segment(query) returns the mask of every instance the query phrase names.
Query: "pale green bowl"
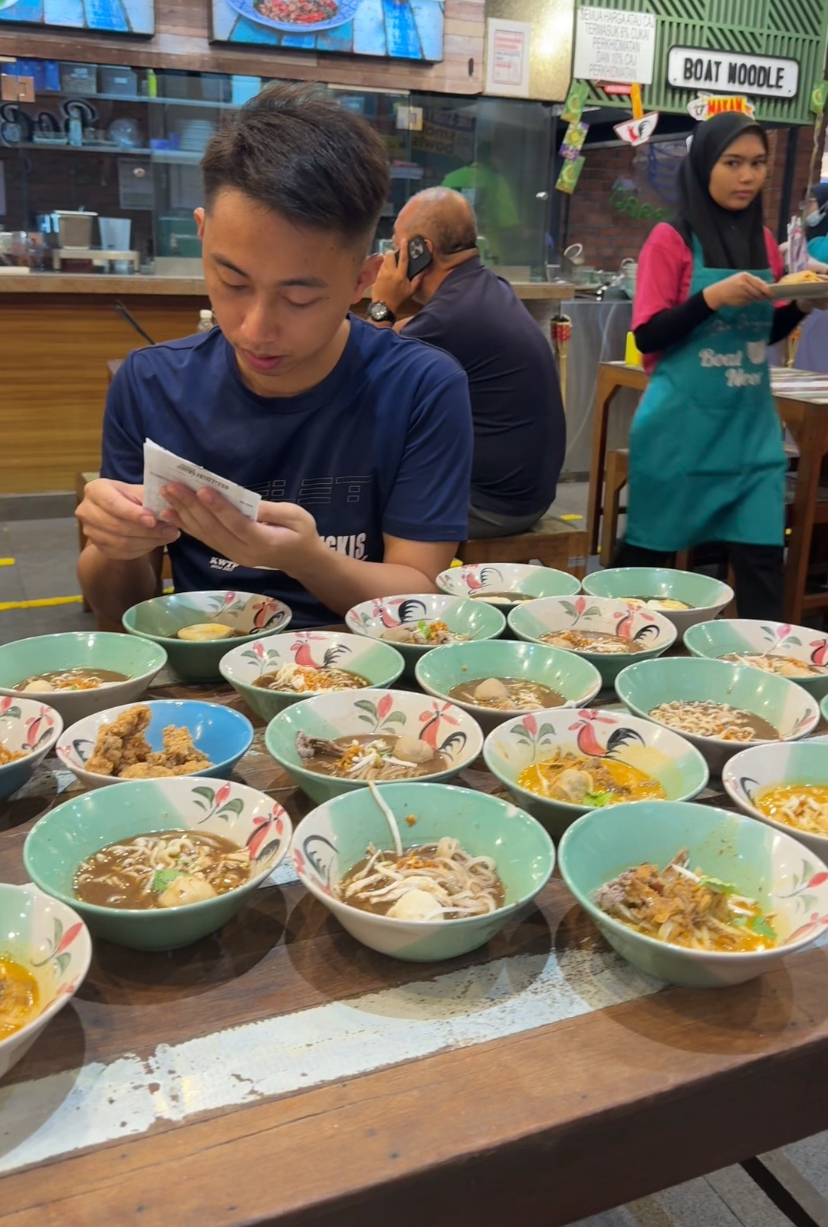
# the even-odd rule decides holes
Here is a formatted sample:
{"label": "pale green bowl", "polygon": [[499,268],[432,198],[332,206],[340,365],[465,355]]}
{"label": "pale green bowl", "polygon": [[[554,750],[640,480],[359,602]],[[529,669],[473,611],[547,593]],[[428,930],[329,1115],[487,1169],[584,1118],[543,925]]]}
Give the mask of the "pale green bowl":
{"label": "pale green bowl", "polygon": [[[781,655],[791,657],[806,664],[828,664],[828,636],[809,628],[769,621],[738,619],[718,619],[699,623],[691,628],[684,634],[684,643],[693,656],[713,659],[734,653]],[[789,679],[804,689],[818,701],[828,694],[828,672],[824,675]]]}
{"label": "pale green bowl", "polygon": [[[310,812],[297,829],[293,843],[293,860],[299,878],[311,893],[327,907],[351,935],[370,948],[399,959],[414,961],[435,961],[455,957],[482,946],[503,928],[516,911],[535,897],[549,879],[555,863],[554,846],[542,827],[530,816],[507,802],[480,792],[438,784],[413,782],[382,785],[379,790],[397,820],[404,848],[437,842],[442,836],[456,837],[468,854],[492,856],[506,891],[506,905],[486,916],[447,921],[407,921],[371,914],[336,900],[331,892],[344,874],[365,856],[368,845],[386,849],[394,846],[386,819],[366,789],[341,795]],[[405,820],[409,814],[417,817],[412,827]]]}
{"label": "pale green bowl", "polygon": [[698,795],[708,783],[709,774],[703,756],[683,736],[651,721],[630,716],[624,712],[556,708],[515,718],[500,725],[487,737],[484,746],[484,759],[489,769],[507,788],[522,807],[538,819],[555,839],[590,807],[546,798],[524,788],[518,781],[522,772],[534,763],[546,761],[559,753],[611,758],[637,768],[659,782],[670,800],[688,800]]}
{"label": "pale green bowl", "polygon": [[[612,946],[634,966],[659,979],[690,988],[722,987],[744,982],[775,968],[787,954],[801,949],[823,933],[828,925],[828,872],[823,864],[791,836],[739,814],[699,804],[652,800],[588,812],[569,828],[559,846],[560,869],[567,886]],[[746,954],[706,952],[681,948],[643,935],[607,915],[593,902],[597,889],[627,869],[648,862],[664,868],[683,847],[689,849],[689,867],[734,884],[738,893],[758,899],[764,910],[775,914],[777,931],[784,944],[769,950]]]}
{"label": "pale green bowl", "polygon": [[[163,950],[187,945],[216,930],[236,914],[288,851],[292,832],[291,822],[282,807],[262,792],[234,782],[206,778],[183,777],[123,782],[119,788],[103,788],[82,794],[49,811],[28,833],[22,854],[27,872],[40,889],[76,909],[94,936],[137,950]],[[110,843],[142,834],[186,828],[223,836],[251,852],[251,877],[234,890],[205,901],[169,909],[128,910],[97,906],[76,899],[71,888],[74,875],[81,862]]]}
{"label": "pale green bowl", "polygon": [[459,684],[491,677],[522,679],[546,685],[564,697],[568,706],[579,707],[593,699],[601,687],[600,673],[590,663],[569,652],[538,644],[508,640],[492,640],[444,646],[434,649],[419,659],[415,669],[416,680],[427,693],[456,704],[471,714],[486,732],[520,713],[516,711],[499,711],[477,704],[450,698],[448,692]]}
{"label": "pale green bowl", "polygon": [[[166,650],[170,665],[181,678],[195,682],[214,681],[220,679],[219,662],[232,648],[284,630],[291,621],[291,610],[282,602],[272,598],[244,592],[219,590],[199,592],[187,592],[154,598],[140,603],[127,610],[122,619],[123,625],[131,635],[140,636],[159,644]],[[181,640],[176,637],[178,632],[189,625],[217,621],[232,627],[236,632],[233,638],[201,642]]]}
{"label": "pale green bowl", "polygon": [[[624,670],[615,681],[617,694],[630,711],[649,720],[651,710],[663,703],[678,700],[709,700],[745,710],[764,719],[780,732],[780,740],[796,740],[813,732],[819,720],[819,710],[815,700],[802,688],[786,679],[750,668],[712,659],[672,657],[633,664]],[[712,772],[720,774],[725,762],[749,744],[763,744],[756,740],[747,743],[682,733],[705,757]]]}
{"label": "pale green bowl", "polygon": [[[631,607],[625,601],[580,595],[572,598],[544,598],[515,607],[508,616],[509,628],[522,640],[541,642],[543,634],[573,629],[578,631],[610,633],[626,638],[638,645],[639,651],[614,655],[571,649],[574,654],[594,665],[600,674],[604,685],[611,686],[619,672],[633,661],[646,660],[660,655],[672,646],[677,634],[676,627],[663,615],[653,610]],[[543,646],[555,646],[544,642]]]}
{"label": "pale green bowl", "polygon": [[133,701],[142,695],[167,661],[167,655],[162,646],[122,633],[96,632],[67,632],[15,641],[0,645],[0,695],[21,697],[14,687],[26,678],[38,673],[79,668],[106,669],[125,674],[128,679],[91,690],[65,691],[56,690],[22,696],[48,705],[59,713],[67,726],[96,712]]}
{"label": "pale green bowl", "polygon": [[366,790],[367,782],[328,776],[309,770],[303,765],[296,748],[297,733],[327,738],[372,734],[407,734],[425,742],[444,755],[449,765],[447,769],[417,778],[419,783],[426,780],[449,781],[473,762],[482,751],[483,737],[476,721],[458,706],[409,691],[358,690],[320,694],[284,708],[268,725],[265,739],[267,750],[297,781],[305,792],[319,804],[345,792]]}
{"label": "pale green bowl", "polygon": [[[367,601],[353,607],[346,615],[346,623],[350,631],[374,639],[381,639],[385,631],[403,625],[415,625],[419,621],[444,621],[451,632],[465,635],[471,640],[488,640],[501,636],[506,628],[505,616],[492,605],[441,593],[437,594],[410,594]],[[394,642],[392,646],[403,655],[406,676],[413,677],[416,663],[431,648],[427,645],[412,645]]]}
{"label": "pale green bowl", "polygon": [[323,692],[263,689],[253,684],[256,680],[290,662],[311,667],[321,667],[325,662],[368,679],[371,687],[391,687],[403,671],[404,663],[402,656],[391,645],[348,633],[307,630],[293,633],[289,632],[235,648],[222,657],[219,668],[222,676],[242,696],[249,707],[265,720],[269,720],[286,707]]}
{"label": "pale green bowl", "polygon": [[680,634],[694,624],[715,618],[733,598],[733,590],[725,583],[701,574],[666,568],[639,567],[635,568],[610,568],[594,572],[583,580],[583,591],[595,596],[617,598],[673,598],[692,607],[687,610],[657,610],[672,622]]}

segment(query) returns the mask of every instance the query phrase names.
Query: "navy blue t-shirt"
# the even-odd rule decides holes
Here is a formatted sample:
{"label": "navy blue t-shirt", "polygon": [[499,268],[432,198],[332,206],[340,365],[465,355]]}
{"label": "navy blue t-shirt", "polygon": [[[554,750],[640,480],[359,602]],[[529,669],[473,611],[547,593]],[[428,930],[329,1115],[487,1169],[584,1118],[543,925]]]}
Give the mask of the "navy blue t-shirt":
{"label": "navy blue t-shirt", "polygon": [[454,269],[419,313],[405,325],[403,333],[440,347],[456,358],[468,375],[474,431],[474,448],[470,503],[480,509],[517,517],[543,511],[553,502],[565,451],[566,425],[556,367],[548,340],[510,286],[474,257]]}
{"label": "navy blue t-shirt", "polygon": [[[443,351],[353,318],[344,353],[331,373],[311,391],[292,397],[264,399],[242,383],[233,351],[219,329],[131,353],[111,385],[104,423],[101,476],[139,485],[143,479],[143,443],[146,438],[273,501],[297,502],[315,517],[319,533],[331,548],[360,560],[383,561],[383,534],[422,542],[461,541],[466,537],[472,436],[467,379],[457,363]],[[234,588],[278,597],[292,607],[294,627],[322,625],[340,619],[284,572],[239,568],[196,539],[183,534],[169,549],[176,591]]]}

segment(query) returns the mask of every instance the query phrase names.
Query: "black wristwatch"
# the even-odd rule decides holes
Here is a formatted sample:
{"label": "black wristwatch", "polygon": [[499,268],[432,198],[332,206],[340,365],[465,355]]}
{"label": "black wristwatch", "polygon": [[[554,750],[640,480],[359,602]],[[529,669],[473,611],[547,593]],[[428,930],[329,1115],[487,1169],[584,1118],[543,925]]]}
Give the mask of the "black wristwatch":
{"label": "black wristwatch", "polygon": [[387,323],[393,325],[396,321],[396,317],[386,303],[379,301],[370,303],[367,313],[369,318],[376,323]]}

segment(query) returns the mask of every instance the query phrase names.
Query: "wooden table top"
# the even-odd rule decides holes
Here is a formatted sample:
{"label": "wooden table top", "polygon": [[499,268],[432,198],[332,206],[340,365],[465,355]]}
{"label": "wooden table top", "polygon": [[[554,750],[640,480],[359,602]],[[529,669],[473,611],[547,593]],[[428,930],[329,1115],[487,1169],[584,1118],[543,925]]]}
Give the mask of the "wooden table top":
{"label": "wooden table top", "polygon": [[[558,878],[486,948],[449,963],[419,965],[393,961],[356,944],[283,865],[242,912],[219,933],[183,950],[162,954],[133,953],[98,940],[88,978],[0,1087],[0,1224],[16,1227],[102,1227],[183,1223],[209,1227],[274,1224],[284,1227],[433,1227],[521,1223],[522,1227],[553,1227],[828,1128],[828,1106],[813,1090],[828,1077],[828,963],[821,947],[790,958],[778,972],[734,989],[703,992],[664,987],[629,966],[608,948]],[[23,883],[22,846],[29,827],[46,811],[80,786],[52,759],[13,801],[0,806],[0,880]],[[268,755],[260,728],[236,775],[277,798],[297,821],[312,805]],[[240,698],[227,688],[165,686],[153,696],[196,696],[241,707]],[[478,763],[459,778],[462,785],[496,792],[496,782]]]}

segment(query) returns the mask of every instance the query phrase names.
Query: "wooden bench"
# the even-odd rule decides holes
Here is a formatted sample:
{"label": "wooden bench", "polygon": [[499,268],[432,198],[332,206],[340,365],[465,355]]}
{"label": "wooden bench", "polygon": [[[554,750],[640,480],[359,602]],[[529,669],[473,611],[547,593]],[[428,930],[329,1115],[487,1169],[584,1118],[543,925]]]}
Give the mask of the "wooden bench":
{"label": "wooden bench", "polygon": [[537,558],[544,566],[570,573],[583,579],[587,560],[587,533],[585,529],[575,529],[565,521],[547,513],[532,530],[517,535],[466,541],[458,549],[458,556],[465,564],[527,562]]}

